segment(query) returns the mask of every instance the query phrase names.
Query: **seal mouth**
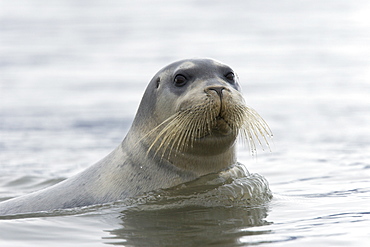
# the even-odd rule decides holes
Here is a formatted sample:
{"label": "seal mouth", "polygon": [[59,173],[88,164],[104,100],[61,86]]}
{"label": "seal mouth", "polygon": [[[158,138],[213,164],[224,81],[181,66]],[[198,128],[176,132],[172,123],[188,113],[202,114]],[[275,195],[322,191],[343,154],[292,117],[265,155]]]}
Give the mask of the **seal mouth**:
{"label": "seal mouth", "polygon": [[219,115],[215,118],[214,125],[213,127],[212,125],[211,132],[206,136],[213,134],[217,136],[224,136],[232,134],[232,127],[225,118],[220,115]]}
{"label": "seal mouth", "polygon": [[209,128],[204,132],[199,131],[199,134],[193,139],[196,141],[205,139],[210,137],[215,138],[213,137],[220,138],[232,135],[236,131],[234,130],[233,130],[231,125],[223,118],[224,117],[219,116],[213,121],[212,122],[212,126]]}

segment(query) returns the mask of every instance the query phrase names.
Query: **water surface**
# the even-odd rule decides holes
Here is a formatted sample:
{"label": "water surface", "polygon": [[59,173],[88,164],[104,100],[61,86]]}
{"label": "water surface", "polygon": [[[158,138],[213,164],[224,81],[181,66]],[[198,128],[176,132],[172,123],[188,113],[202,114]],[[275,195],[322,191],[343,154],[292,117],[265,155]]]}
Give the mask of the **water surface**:
{"label": "water surface", "polygon": [[138,246],[243,246],[250,245],[273,246],[366,246],[370,238],[368,227],[370,223],[370,72],[370,21],[368,16],[370,6],[367,1],[203,1],[25,1],[0,1],[0,199],[4,200],[52,185],[84,169],[109,153],[124,137],[131,123],[147,83],[160,68],[175,60],[191,57],[211,57],[231,65],[238,73],[247,103],[259,112],[269,124],[274,134],[272,152],[259,150],[257,157],[251,157],[247,147],[240,146],[238,158],[253,173],[259,173],[269,181],[273,196],[272,202],[266,204],[225,206],[187,205],[180,207],[156,207],[146,208],[116,204],[45,214],[37,214],[0,220],[0,246],[92,246],[115,245]]}

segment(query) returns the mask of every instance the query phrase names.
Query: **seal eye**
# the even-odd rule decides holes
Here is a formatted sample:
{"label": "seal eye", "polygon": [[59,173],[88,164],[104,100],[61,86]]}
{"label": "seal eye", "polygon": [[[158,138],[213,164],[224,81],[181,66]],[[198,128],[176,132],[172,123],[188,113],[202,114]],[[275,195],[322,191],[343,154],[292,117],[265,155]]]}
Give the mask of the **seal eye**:
{"label": "seal eye", "polygon": [[187,81],[187,78],[183,75],[180,74],[176,75],[174,79],[174,83],[177,87],[181,87],[185,85]]}
{"label": "seal eye", "polygon": [[232,72],[228,72],[225,76],[226,79],[232,82],[236,81],[235,80],[235,74]]}

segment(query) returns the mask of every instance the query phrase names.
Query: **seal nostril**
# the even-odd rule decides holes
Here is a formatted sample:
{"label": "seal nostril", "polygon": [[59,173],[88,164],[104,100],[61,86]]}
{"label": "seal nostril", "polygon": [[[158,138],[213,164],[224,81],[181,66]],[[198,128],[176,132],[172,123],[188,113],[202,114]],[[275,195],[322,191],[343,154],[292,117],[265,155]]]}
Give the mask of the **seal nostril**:
{"label": "seal nostril", "polygon": [[209,87],[208,90],[212,90],[216,91],[216,93],[220,96],[218,97],[222,98],[222,91],[226,88],[222,87]]}

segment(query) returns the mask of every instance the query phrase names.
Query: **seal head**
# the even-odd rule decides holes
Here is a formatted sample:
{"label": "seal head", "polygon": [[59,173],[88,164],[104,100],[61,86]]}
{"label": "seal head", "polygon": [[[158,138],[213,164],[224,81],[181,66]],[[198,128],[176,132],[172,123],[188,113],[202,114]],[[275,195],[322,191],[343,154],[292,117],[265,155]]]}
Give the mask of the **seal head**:
{"label": "seal head", "polygon": [[231,67],[211,59],[192,59],[178,61],[167,66],[158,72],[149,83],[132,126],[131,131],[137,139],[139,135],[140,145],[146,146],[147,155],[160,157],[161,160],[165,160],[183,170],[191,172],[196,176],[200,176],[222,170],[236,163],[235,141],[238,135],[242,132],[247,136],[268,131],[267,125],[256,112],[246,106],[241,91],[237,76]]}

